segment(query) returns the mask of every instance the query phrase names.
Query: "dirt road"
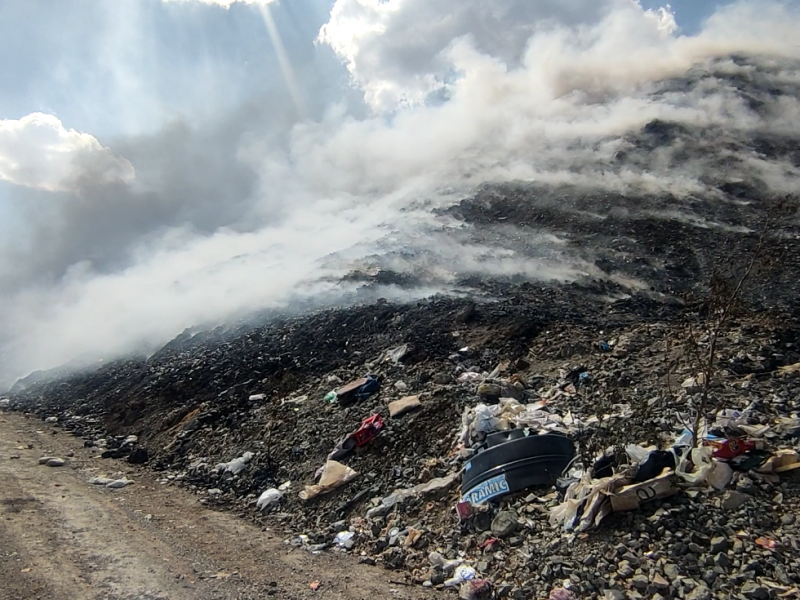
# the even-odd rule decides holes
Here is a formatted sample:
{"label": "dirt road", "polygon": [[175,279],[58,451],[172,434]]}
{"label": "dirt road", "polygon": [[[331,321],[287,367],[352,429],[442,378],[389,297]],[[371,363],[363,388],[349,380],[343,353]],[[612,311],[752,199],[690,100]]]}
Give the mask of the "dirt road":
{"label": "dirt road", "polygon": [[[442,597],[433,591],[391,583],[389,571],[357,563],[353,557],[330,553],[316,556],[283,544],[283,535],[263,530],[233,515],[205,509],[193,495],[176,488],[159,485],[151,473],[118,461],[109,464],[81,446],[81,441],[33,417],[0,412],[0,600],[156,600],[216,600],[266,598],[305,600],[312,598],[352,600],[386,598],[406,600]],[[110,475],[109,468],[136,481],[132,486],[116,490],[89,485],[89,477]],[[37,464],[44,455],[64,457],[68,464],[58,469]],[[311,582],[319,582],[318,591],[311,590]]]}

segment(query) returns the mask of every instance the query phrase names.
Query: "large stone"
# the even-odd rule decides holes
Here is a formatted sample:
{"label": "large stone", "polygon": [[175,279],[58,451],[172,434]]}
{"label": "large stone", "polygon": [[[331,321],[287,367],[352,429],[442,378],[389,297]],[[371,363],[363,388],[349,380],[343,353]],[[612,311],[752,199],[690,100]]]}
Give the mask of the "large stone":
{"label": "large stone", "polygon": [[729,490],[723,496],[721,502],[721,507],[727,511],[736,511],[751,499],[750,495],[737,491]]}
{"label": "large stone", "polygon": [[517,514],[507,511],[502,511],[497,514],[493,520],[491,526],[492,534],[500,538],[504,538],[507,537],[516,531],[518,524]]}
{"label": "large stone", "polygon": [[712,539],[710,545],[710,549],[713,554],[716,554],[727,551],[730,547],[730,543],[728,539],[724,537],[717,537]]}
{"label": "large stone", "polygon": [[741,592],[744,596],[753,600],[769,600],[770,596],[769,590],[767,588],[763,587],[752,581],[747,581],[742,587]]}
{"label": "large stone", "polygon": [[703,585],[699,585],[686,595],[686,600],[711,600],[711,591],[707,586]]}
{"label": "large stone", "polygon": [[660,590],[664,590],[669,588],[669,582],[664,579],[661,575],[655,574],[652,580],[653,585]]}

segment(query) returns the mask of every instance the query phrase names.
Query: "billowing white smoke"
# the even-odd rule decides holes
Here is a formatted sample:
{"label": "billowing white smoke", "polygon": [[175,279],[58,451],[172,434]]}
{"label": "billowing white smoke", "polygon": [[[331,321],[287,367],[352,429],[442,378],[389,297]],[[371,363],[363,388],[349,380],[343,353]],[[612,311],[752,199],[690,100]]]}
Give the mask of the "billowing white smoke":
{"label": "billowing white smoke", "polygon": [[[331,47],[347,67],[353,84],[363,92],[369,116],[357,118],[335,97],[320,120],[298,122],[287,134],[242,136],[236,147],[236,162],[258,176],[259,183],[244,212],[204,233],[170,221],[132,240],[124,260],[103,271],[78,252],[59,278],[23,281],[20,271],[33,256],[16,250],[14,266],[0,266],[0,327],[8,376],[57,365],[77,355],[108,358],[144,344],[166,341],[185,327],[283,303],[295,295],[314,295],[330,289],[356,258],[406,245],[443,257],[438,266],[444,283],[448,272],[483,269],[487,256],[506,273],[516,268],[532,277],[570,279],[586,266],[575,262],[521,264],[483,248],[459,249],[442,242],[436,247],[431,231],[444,226],[429,210],[458,200],[478,183],[514,180],[569,183],[619,191],[670,192],[679,196],[704,191],[702,161],[670,169],[664,152],[647,168],[609,169],[609,161],[626,146],[623,136],[658,118],[694,126],[720,126],[733,135],[758,129],[800,133],[798,98],[786,98],[767,116],[757,116],[734,91],[712,81],[701,90],[650,95],[655,82],[684,74],[691,66],[739,52],[795,59],[800,55],[800,16],[792,5],[761,0],[721,8],[695,37],[681,36],[670,11],[648,12],[631,0],[336,0],[329,21],[317,35],[321,53]],[[135,200],[163,193],[160,180],[140,180],[138,163],[49,121],[61,146],[83,141],[100,159],[101,184],[127,182]],[[52,164],[52,171],[21,171],[0,161],[0,177],[37,187],[66,190],[68,181],[84,182],[72,201],[79,206],[87,196],[88,166],[75,163],[73,177],[62,172],[57,154],[36,166]],[[746,156],[748,168],[778,188],[797,184],[797,169]],[[15,150],[0,135],[0,152],[13,157]],[[796,66],[781,75],[800,80]],[[225,6],[231,2],[200,0]],[[730,62],[730,71],[745,69]]]}

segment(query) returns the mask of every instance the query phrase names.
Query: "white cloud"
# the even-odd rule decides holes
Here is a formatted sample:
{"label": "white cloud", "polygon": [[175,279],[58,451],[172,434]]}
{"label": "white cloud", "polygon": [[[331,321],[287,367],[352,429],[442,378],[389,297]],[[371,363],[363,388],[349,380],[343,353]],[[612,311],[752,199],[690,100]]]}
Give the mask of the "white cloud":
{"label": "white cloud", "polygon": [[33,113],[17,120],[0,120],[0,179],[23,186],[48,191],[71,191],[81,184],[81,178],[90,177],[93,182],[109,183],[115,181],[130,182],[134,177],[134,169],[126,159],[115,156],[92,135],[65,128],[56,116],[40,113]]}
{"label": "white cloud", "polygon": [[229,9],[234,4],[257,5],[263,6],[279,1],[277,0],[162,0],[163,2],[180,3],[188,3],[192,2],[210,5],[217,5]]}

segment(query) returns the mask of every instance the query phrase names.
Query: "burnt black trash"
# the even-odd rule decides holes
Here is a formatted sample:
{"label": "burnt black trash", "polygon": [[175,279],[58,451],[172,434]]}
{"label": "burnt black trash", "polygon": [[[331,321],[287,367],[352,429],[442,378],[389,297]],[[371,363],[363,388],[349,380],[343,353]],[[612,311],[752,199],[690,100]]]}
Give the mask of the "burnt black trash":
{"label": "burnt black trash", "polygon": [[558,434],[532,435],[525,436],[523,429],[514,429],[507,432],[496,433],[488,436],[483,449],[466,464],[462,479],[461,489],[464,500],[475,504],[479,504],[503,495],[538,485],[553,485],[573,460],[575,455],[575,444],[566,436]]}

